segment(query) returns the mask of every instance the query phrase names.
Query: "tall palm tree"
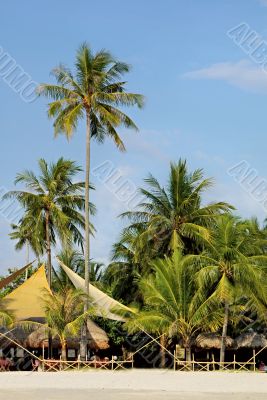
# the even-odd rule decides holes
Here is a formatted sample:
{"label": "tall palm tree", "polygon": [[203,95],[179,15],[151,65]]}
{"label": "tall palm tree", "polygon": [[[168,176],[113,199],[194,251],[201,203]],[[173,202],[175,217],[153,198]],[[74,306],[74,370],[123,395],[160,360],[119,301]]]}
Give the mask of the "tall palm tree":
{"label": "tall palm tree", "polygon": [[145,181],[149,188],[141,188],[140,193],[144,199],[139,205],[138,210],[123,213],[121,217],[129,219],[132,224],[124,231],[125,235],[138,227],[143,231],[136,240],[136,248],[149,250],[154,249],[158,255],[171,254],[173,250],[180,248],[185,252],[194,252],[197,248],[210,239],[210,227],[215,217],[234,208],[225,202],[217,202],[202,206],[202,194],[213,185],[212,179],[204,179],[202,170],[198,169],[191,173],[188,170],[186,161],[179,160],[179,163],[171,163],[168,183],[166,187],[162,187],[156,178],[150,175]]}
{"label": "tall palm tree", "polygon": [[[31,171],[25,171],[17,175],[15,183],[24,183],[28,191],[18,190],[9,192],[4,196],[16,198],[23,207],[25,211],[23,218],[23,222],[30,231],[30,236],[35,238],[34,242],[44,243],[47,254],[47,268],[49,285],[51,286],[51,275],[52,271],[51,252],[51,248],[58,237],[65,246],[73,240],[79,244],[83,245],[83,236],[80,229],[84,229],[84,218],[80,211],[84,210],[85,201],[84,194],[84,182],[73,182],[73,178],[82,170],[75,162],[61,158],[55,163],[48,164],[44,159],[39,159],[39,165],[40,175],[38,176]],[[95,211],[94,207],[91,203],[91,212]]]}
{"label": "tall palm tree", "polygon": [[[225,347],[229,318],[229,314],[230,306],[235,304],[238,299],[246,300],[246,309],[257,313],[258,318],[265,318],[266,306],[267,299],[266,292],[266,274],[263,267],[267,267],[267,258],[262,248],[263,242],[262,235],[258,236],[255,224],[250,221],[242,221],[235,217],[228,215],[218,218],[214,227],[212,235],[213,239],[207,246],[205,251],[201,255],[192,256],[194,260],[198,263],[200,269],[197,275],[198,286],[209,293],[207,303],[220,302],[224,308],[224,322],[222,330],[222,342],[220,354],[220,362],[223,363],[225,359]],[[267,242],[265,239],[265,246]]]}
{"label": "tall palm tree", "polygon": [[56,84],[40,84],[39,93],[53,100],[49,105],[48,112],[49,117],[54,118],[55,134],[64,133],[69,139],[76,129],[80,120],[85,117],[86,123],[86,168],[85,191],[85,287],[88,294],[89,286],[90,235],[89,222],[90,213],[89,204],[90,162],[90,153],[91,137],[102,143],[106,137],[111,137],[120,150],[125,150],[124,144],[119,135],[117,129],[121,126],[137,130],[136,123],[117,107],[135,106],[142,107],[143,103],[143,96],[126,91],[123,75],[129,71],[129,65],[115,59],[109,52],[102,50],[94,54],[88,44],[84,43],[77,51],[74,74],[68,69],[62,65],[56,68],[52,72],[57,82]]}
{"label": "tall palm tree", "polygon": [[126,323],[126,328],[132,333],[140,330],[140,327],[146,331],[155,334],[164,335],[166,340],[167,337],[177,339],[181,341],[183,346],[186,350],[186,360],[191,361],[191,347],[194,339],[198,332],[207,330],[216,331],[222,323],[222,314],[219,308],[213,304],[213,308],[206,306],[206,295],[205,291],[198,291],[195,282],[195,270],[194,266],[191,262],[191,256],[182,256],[181,252],[175,251],[171,257],[156,260],[151,264],[155,273],[141,280],[140,287],[143,293],[145,308],[132,316]]}

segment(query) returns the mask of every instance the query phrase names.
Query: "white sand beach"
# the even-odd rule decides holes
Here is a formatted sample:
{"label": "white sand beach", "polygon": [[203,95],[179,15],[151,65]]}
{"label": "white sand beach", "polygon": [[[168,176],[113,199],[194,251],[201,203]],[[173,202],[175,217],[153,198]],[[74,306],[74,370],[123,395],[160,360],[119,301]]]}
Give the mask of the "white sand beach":
{"label": "white sand beach", "polygon": [[18,396],[24,400],[64,400],[68,399],[83,400],[160,400],[164,399],[169,400],[224,400],[226,399],[230,400],[266,400],[266,394],[261,394],[256,396],[252,393],[226,394],[221,394],[215,393],[211,394],[203,393],[193,393],[161,392],[130,391],[104,390],[80,390],[76,391],[48,389],[39,391],[23,390],[18,393],[18,391],[0,391],[0,399],[11,400],[17,400]]}
{"label": "white sand beach", "polygon": [[74,398],[78,400],[91,399],[104,400],[159,399],[175,399],[202,400],[206,399],[221,400],[230,398],[235,400],[266,399],[267,393],[267,374],[256,373],[202,372],[178,372],[158,370],[132,370],[114,372],[106,371],[72,372],[44,373],[10,372],[0,374],[0,399],[11,400],[19,398],[26,399],[50,400]]}

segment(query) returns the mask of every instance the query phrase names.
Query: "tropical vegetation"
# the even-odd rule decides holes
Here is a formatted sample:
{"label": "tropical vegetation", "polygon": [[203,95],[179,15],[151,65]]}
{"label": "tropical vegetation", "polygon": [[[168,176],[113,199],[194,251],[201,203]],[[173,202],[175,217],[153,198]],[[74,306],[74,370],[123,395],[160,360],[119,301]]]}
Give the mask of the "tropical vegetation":
{"label": "tropical vegetation", "polygon": [[[190,170],[188,160],[178,159],[170,163],[167,182],[162,182],[151,173],[145,178],[139,193],[142,199],[136,207],[118,216],[123,226],[111,249],[108,266],[91,258],[90,237],[97,234],[92,218],[96,211],[96,206],[90,202],[90,193],[94,188],[90,177],[92,139],[101,143],[107,138],[111,138],[120,151],[126,150],[120,134],[123,128],[138,130],[132,119],[125,113],[125,109],[132,106],[143,107],[144,99],[142,95],[128,92],[124,76],[130,69],[129,65],[116,59],[106,49],[95,53],[85,42],[77,51],[73,72],[61,64],[52,71],[57,83],[41,84],[38,89],[39,94],[49,99],[48,116],[53,119],[55,135],[62,134],[69,139],[80,126],[81,119],[85,119],[86,130],[85,153],[85,179],[80,179],[84,171],[76,162],[62,157],[51,163],[42,158],[38,162],[38,172],[26,170],[16,176],[15,184],[22,186],[5,194],[5,198],[15,199],[21,207],[22,213],[18,221],[11,225],[10,238],[14,241],[16,250],[26,249],[26,264],[32,254],[41,262],[45,258],[50,291],[44,293],[45,329],[61,340],[62,358],[66,359],[66,340],[68,336],[81,334],[80,354],[83,359],[86,353],[85,331],[87,318],[92,309],[89,288],[89,282],[131,309],[125,316],[125,321],[111,321],[91,315],[89,316],[105,328],[116,347],[124,343],[125,335],[131,337],[141,332],[161,341],[161,366],[165,366],[165,357],[172,345],[178,344],[185,349],[186,359],[190,364],[192,347],[200,335],[214,332],[221,337],[220,362],[225,362],[226,337],[251,329],[262,332],[267,328],[267,229],[254,218],[240,218],[233,206],[222,199],[210,203],[205,200],[207,192],[214,184],[213,179],[206,177],[202,169]],[[52,249],[60,260],[81,277],[85,277],[85,293],[75,290],[71,281],[57,263],[52,263]],[[26,279],[23,275],[1,292],[0,315],[1,325],[12,323],[13,317],[7,310],[3,297]]]}
{"label": "tropical vegetation", "polygon": [[[88,316],[88,312],[84,313],[83,308],[85,293],[76,289],[66,287],[59,292],[53,293],[46,291],[43,295],[44,310],[46,317],[46,321],[45,328],[51,333],[52,337],[58,337],[61,344],[61,351],[62,361],[67,360],[67,338],[79,335],[81,327]],[[93,313],[92,308],[90,313]]]}
{"label": "tropical vegetation", "polygon": [[266,307],[267,303],[266,290],[266,273],[264,269],[267,262],[267,255],[262,251],[262,247],[266,239],[264,241],[253,228],[255,228],[251,222],[243,221],[235,217],[228,215],[218,217],[214,225],[212,235],[212,240],[201,254],[193,257],[199,264],[199,270],[196,276],[196,280],[199,286],[206,294],[207,299],[205,303],[210,304],[219,302],[224,310],[224,318],[222,330],[222,344],[220,357],[220,361],[224,363],[225,355],[225,344],[229,319],[230,307],[236,303],[241,301],[245,306],[245,310],[256,314],[257,318],[262,321],[266,321]]}
{"label": "tropical vegetation", "polygon": [[176,249],[171,257],[155,260],[152,265],[154,273],[140,281],[140,285],[144,298],[145,307],[129,319],[126,324],[127,329],[131,332],[135,332],[141,329],[161,336],[163,340],[161,341],[164,350],[167,338],[173,338],[181,342],[182,346],[186,349],[186,360],[191,361],[191,347],[196,336],[201,331],[216,331],[221,327],[222,314],[220,308],[216,307],[212,309],[206,302],[206,292],[198,289],[195,277],[196,272],[190,255],[183,256],[181,252]]}
{"label": "tropical vegetation", "polygon": [[[63,246],[68,246],[72,241],[83,247],[83,235],[81,231],[85,227],[84,217],[81,212],[84,210],[85,203],[84,190],[84,182],[74,182],[73,180],[82,169],[73,161],[61,158],[55,163],[49,163],[41,158],[38,163],[40,173],[38,177],[33,171],[27,170],[18,174],[15,180],[16,185],[20,183],[24,184],[27,190],[16,190],[8,192],[4,198],[15,198],[23,208],[24,212],[19,224],[11,234],[11,238],[18,241],[16,246],[19,250],[27,240],[36,254],[41,254],[46,251],[47,257],[48,280],[50,287],[52,282],[52,265],[51,248],[56,243],[56,239],[59,238]],[[95,207],[91,204],[91,212],[94,213]]]}

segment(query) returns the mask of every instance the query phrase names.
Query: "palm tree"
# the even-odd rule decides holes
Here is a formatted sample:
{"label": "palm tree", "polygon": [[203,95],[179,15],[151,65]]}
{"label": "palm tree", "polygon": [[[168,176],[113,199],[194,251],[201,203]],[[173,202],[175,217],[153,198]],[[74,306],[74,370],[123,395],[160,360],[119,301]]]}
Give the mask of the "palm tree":
{"label": "palm tree", "polygon": [[[66,265],[72,270],[79,275],[82,276],[84,272],[84,256],[81,251],[77,249],[72,247],[67,247],[69,248],[63,248],[57,257]],[[56,276],[58,281],[59,284],[60,282],[60,287],[72,286],[71,282],[67,276],[67,275],[59,265],[59,267],[56,272]]]}
{"label": "palm tree", "polygon": [[[25,171],[17,175],[15,183],[24,183],[28,191],[18,190],[9,192],[4,196],[16,198],[23,207],[25,211],[22,222],[23,226],[30,231],[30,237],[34,239],[34,243],[45,244],[45,249],[47,253],[47,259],[48,281],[51,287],[51,274],[52,270],[51,253],[51,247],[56,241],[57,236],[65,246],[73,240],[79,244],[83,245],[83,237],[80,229],[84,229],[84,216],[80,213],[84,208],[85,201],[84,196],[84,182],[73,183],[73,178],[82,170],[75,162],[61,158],[55,163],[48,164],[44,159],[39,159],[39,165],[40,175],[38,176],[31,171]],[[91,203],[91,212],[95,211],[94,207]]]}
{"label": "palm tree", "polygon": [[[21,218],[18,224],[11,224],[12,231],[9,235],[11,239],[16,241],[15,249],[19,251],[26,247],[26,264],[29,264],[30,250],[39,258],[40,255],[43,255],[45,244],[44,238],[40,236],[34,235],[31,224],[33,220],[25,218]],[[26,278],[28,273],[28,269],[26,272]]]}
{"label": "palm tree", "polygon": [[101,285],[101,283],[103,278],[104,268],[104,264],[100,262],[95,261],[91,261],[90,276],[90,281],[95,285]]}
{"label": "palm tree", "polygon": [[[70,247],[71,248],[66,248],[61,251],[58,257],[61,261],[73,271],[83,278],[84,275],[85,265],[85,261],[84,254],[78,250],[74,248]],[[95,285],[101,285],[102,278],[103,274],[103,268],[104,268],[103,264],[91,260],[90,281]],[[60,266],[58,271],[56,272],[58,280],[59,280],[62,287],[66,286],[70,284],[70,280]]]}
{"label": "palm tree", "polygon": [[194,266],[191,262],[191,256],[182,256],[181,252],[175,251],[171,257],[156,260],[151,264],[155,273],[141,280],[140,287],[143,293],[145,308],[132,316],[126,323],[126,328],[132,333],[142,329],[153,334],[163,335],[165,344],[167,338],[178,338],[186,350],[186,360],[191,361],[191,347],[194,339],[198,332],[207,330],[216,331],[222,322],[222,313],[213,303],[213,308],[206,306],[206,293],[203,291],[198,291],[195,282],[195,271]]}
{"label": "palm tree", "polygon": [[162,187],[156,178],[150,175],[145,181],[149,188],[141,188],[140,192],[144,199],[139,205],[138,211],[123,212],[122,217],[130,220],[131,224],[124,232],[126,235],[133,230],[138,228],[143,231],[137,239],[135,244],[138,249],[145,249],[151,252],[152,248],[157,255],[170,255],[174,249],[182,249],[185,253],[197,251],[206,241],[210,240],[210,227],[215,218],[223,212],[227,212],[234,207],[224,202],[217,202],[202,206],[202,193],[212,186],[212,179],[204,179],[202,170],[198,169],[191,173],[188,170],[186,161],[179,160],[177,164],[171,163],[168,183],[166,187]]}
{"label": "palm tree", "polygon": [[137,228],[122,234],[118,242],[113,245],[111,257],[112,257],[112,262],[107,267],[103,276],[103,282],[111,289],[112,297],[113,297],[119,300],[123,300],[126,304],[133,302],[142,302],[142,294],[139,288],[139,284],[140,278],[146,276],[151,270],[150,262],[153,255],[146,252],[141,253],[136,251],[135,244],[139,236],[142,231]]}
{"label": "palm tree", "polygon": [[266,227],[261,228],[260,224],[257,218],[253,217],[251,218],[243,221],[245,224],[246,229],[249,233],[250,237],[253,238],[253,242],[256,246],[254,251],[257,253],[259,252],[262,253],[266,253],[267,247],[267,234]]}
{"label": "palm tree", "polygon": [[[209,292],[207,303],[220,302],[224,309],[224,322],[222,330],[222,342],[220,354],[220,362],[223,363],[225,359],[225,347],[229,318],[229,314],[230,306],[235,304],[238,299],[246,300],[246,309],[258,314],[258,318],[265,318],[266,304],[266,275],[263,268],[267,266],[267,257],[262,249],[263,239],[258,233],[254,223],[250,221],[242,221],[235,217],[229,215],[225,215],[217,219],[212,234],[213,239],[202,254],[193,257],[200,267],[197,277],[199,287]],[[265,239],[265,247],[267,242]]]}
{"label": "palm tree", "polygon": [[74,76],[68,68],[61,65],[54,69],[52,73],[56,79],[57,84],[40,84],[38,93],[54,100],[49,104],[48,113],[49,117],[54,118],[55,135],[63,132],[69,139],[76,129],[80,120],[85,117],[86,123],[86,168],[85,191],[85,286],[87,294],[89,289],[90,232],[89,225],[89,219],[90,215],[89,204],[90,160],[90,153],[91,137],[102,143],[106,137],[111,137],[120,150],[126,149],[116,129],[121,126],[138,130],[134,122],[117,107],[134,106],[143,107],[143,96],[126,92],[123,75],[129,71],[129,65],[118,61],[108,51],[102,50],[94,54],[86,42],[77,51]]}
{"label": "palm tree", "polygon": [[71,288],[66,288],[63,290],[53,294],[51,292],[45,291],[43,299],[46,318],[46,327],[53,337],[58,337],[60,341],[62,350],[62,359],[63,361],[67,359],[67,337],[75,336],[79,334],[82,325],[88,314],[83,312],[83,304],[85,295],[83,291]]}

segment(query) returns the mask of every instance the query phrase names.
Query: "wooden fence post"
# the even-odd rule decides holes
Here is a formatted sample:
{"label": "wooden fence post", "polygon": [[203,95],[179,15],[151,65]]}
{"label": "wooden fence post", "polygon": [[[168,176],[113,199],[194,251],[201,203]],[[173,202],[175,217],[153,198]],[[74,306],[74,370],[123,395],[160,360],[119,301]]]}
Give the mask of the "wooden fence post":
{"label": "wooden fence post", "polygon": [[215,370],[215,364],[214,353],[212,353],[212,360],[213,366],[213,370]]}
{"label": "wooden fence post", "polygon": [[234,371],[236,368],[236,355],[234,352]]}

